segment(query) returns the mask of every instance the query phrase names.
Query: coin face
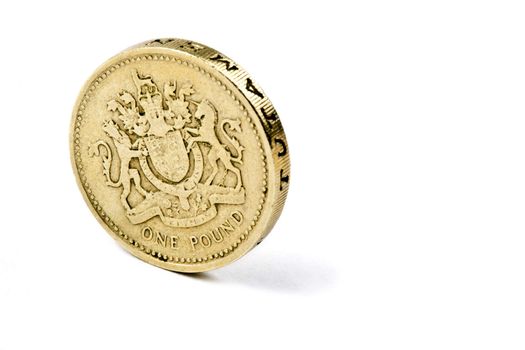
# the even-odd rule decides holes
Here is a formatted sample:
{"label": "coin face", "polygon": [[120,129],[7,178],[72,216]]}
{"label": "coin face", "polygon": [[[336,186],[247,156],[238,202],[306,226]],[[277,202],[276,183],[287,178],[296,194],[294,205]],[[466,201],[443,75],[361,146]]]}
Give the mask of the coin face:
{"label": "coin face", "polygon": [[264,92],[240,66],[224,55],[204,45],[181,39],[156,39],[123,51],[103,64],[86,83],[77,100],[71,126],[71,150],[73,166],[81,192],[95,216],[111,235],[136,257],[163,268],[183,272],[199,272],[221,267],[245,254],[266,236],[282,211],[289,183],[289,150],[278,115]]}

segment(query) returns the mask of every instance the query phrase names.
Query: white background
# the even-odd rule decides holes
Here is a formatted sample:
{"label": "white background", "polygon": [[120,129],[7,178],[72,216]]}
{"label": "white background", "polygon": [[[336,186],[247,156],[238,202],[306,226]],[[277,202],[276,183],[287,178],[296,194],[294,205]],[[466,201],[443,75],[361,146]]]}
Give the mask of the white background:
{"label": "white background", "polygon": [[[321,1],[317,2],[223,1],[107,1],[101,2],[4,1],[0,5],[0,219],[0,349],[521,349],[525,348],[525,12],[521,1]],[[284,213],[269,238],[249,255],[226,268],[195,276],[171,273],[139,261],[123,251],[98,224],[79,195],[70,164],[68,138],[71,110],[82,84],[101,63],[124,48],[155,37],[181,37],[201,42],[224,52],[246,68],[272,99],[286,129],[292,157],[292,183]]]}

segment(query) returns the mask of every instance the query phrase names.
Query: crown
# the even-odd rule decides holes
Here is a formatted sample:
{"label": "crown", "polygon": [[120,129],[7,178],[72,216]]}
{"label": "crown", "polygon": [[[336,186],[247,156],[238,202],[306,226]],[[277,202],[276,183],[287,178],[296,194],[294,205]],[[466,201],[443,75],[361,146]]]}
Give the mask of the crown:
{"label": "crown", "polygon": [[157,85],[152,80],[151,76],[140,76],[137,71],[138,70],[133,70],[132,73],[133,81],[137,90],[138,94],[138,100],[140,104],[144,111],[147,115],[160,117],[162,114],[162,96]]}

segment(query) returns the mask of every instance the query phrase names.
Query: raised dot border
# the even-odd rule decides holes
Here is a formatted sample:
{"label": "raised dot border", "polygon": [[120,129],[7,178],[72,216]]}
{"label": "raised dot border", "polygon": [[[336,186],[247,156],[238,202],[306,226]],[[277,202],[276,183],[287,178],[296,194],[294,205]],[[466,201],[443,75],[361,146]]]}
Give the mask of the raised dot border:
{"label": "raised dot border", "polygon": [[[266,159],[259,134],[257,132],[256,126],[243,105],[234,95],[230,89],[208,71],[192,63],[167,55],[141,55],[125,59],[111,66],[97,77],[91,84],[84,95],[80,103],[77,111],[73,137],[74,147],[74,157],[80,179],[89,200],[93,207],[108,227],[120,237],[122,241],[159,260],[165,262],[191,264],[202,263],[224,257],[233,252],[242,242],[248,238],[249,234],[255,226],[261,214],[266,199],[267,187],[267,179],[268,169]],[[215,253],[202,257],[180,257],[163,254],[140,243],[130,237],[117,226],[102,209],[92,192],[87,182],[87,178],[83,169],[80,150],[80,130],[82,126],[84,111],[87,103],[100,83],[119,68],[131,63],[140,61],[143,60],[149,60],[172,61],[182,65],[187,66],[198,71],[222,87],[235,102],[243,113],[243,117],[250,125],[255,135],[261,154],[261,158],[264,171],[262,183],[263,187],[258,208],[253,219],[250,223],[248,227],[231,246]]]}

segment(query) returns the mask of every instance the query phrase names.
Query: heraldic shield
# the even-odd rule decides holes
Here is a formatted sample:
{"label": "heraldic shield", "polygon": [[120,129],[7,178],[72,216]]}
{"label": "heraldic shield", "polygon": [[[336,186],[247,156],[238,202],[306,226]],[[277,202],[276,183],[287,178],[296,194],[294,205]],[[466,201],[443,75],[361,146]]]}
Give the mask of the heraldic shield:
{"label": "heraldic shield", "polygon": [[[195,91],[189,81],[178,84],[174,82],[165,82],[162,93],[152,78],[134,71],[131,78],[136,88],[135,93],[123,90],[115,98],[108,102],[108,118],[104,121],[102,128],[107,137],[90,145],[90,155],[102,157],[101,172],[107,185],[120,190],[120,200],[130,222],[136,224],[145,222],[157,216],[167,225],[174,227],[194,227],[213,219],[217,214],[217,204],[243,204],[246,198],[239,166],[242,162],[243,147],[234,134],[242,132],[240,119],[220,118],[214,105],[208,100],[193,100]],[[136,191],[142,199],[130,201],[131,191]],[[228,175],[231,181],[224,182]]]}
{"label": "heraldic shield", "polygon": [[144,138],[145,145],[153,166],[156,171],[165,178],[173,182],[178,182],[186,176],[190,166],[188,154],[186,150],[186,146],[179,130],[170,131],[163,137],[149,136]]}

